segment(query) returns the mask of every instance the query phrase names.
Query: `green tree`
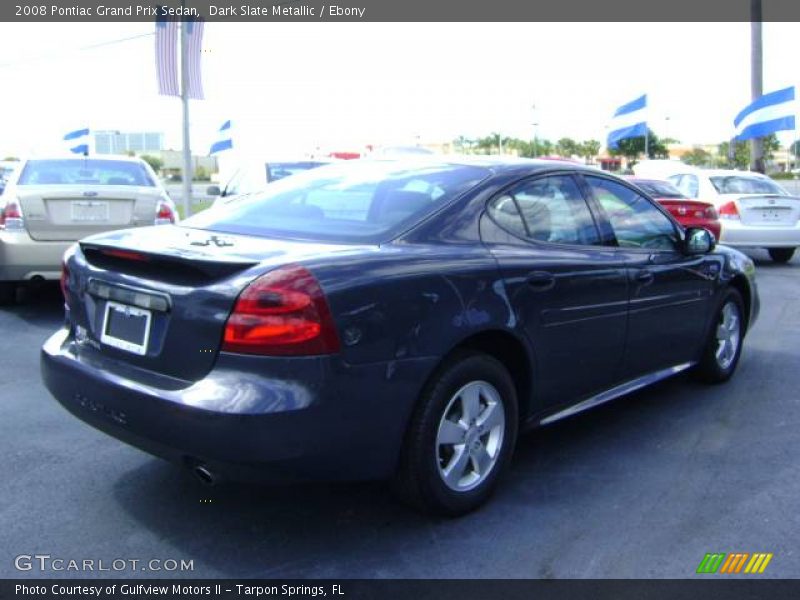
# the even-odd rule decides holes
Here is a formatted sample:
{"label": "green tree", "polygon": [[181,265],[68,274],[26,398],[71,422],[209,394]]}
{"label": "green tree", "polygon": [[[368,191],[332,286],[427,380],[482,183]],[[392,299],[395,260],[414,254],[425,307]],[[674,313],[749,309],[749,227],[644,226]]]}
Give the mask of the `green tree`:
{"label": "green tree", "polygon": [[578,144],[573,139],[566,137],[560,139],[556,142],[555,149],[556,154],[562,157],[569,158],[578,153]]}
{"label": "green tree", "polygon": [[[645,136],[633,138],[627,138],[618,142],[617,148],[609,150],[611,154],[617,156],[625,156],[629,161],[634,161],[641,155],[645,153]],[[647,158],[669,158],[668,150],[666,146],[663,142],[653,131],[648,129],[647,152]]]}
{"label": "green tree", "polygon": [[150,165],[151,168],[158,174],[163,166],[163,160],[159,157],[151,155],[142,155],[141,158]]}
{"label": "green tree", "polygon": [[20,159],[18,157],[14,156],[5,156],[7,157],[3,158],[3,161],[14,162],[18,162]]}
{"label": "green tree", "polygon": [[774,158],[774,154],[780,149],[780,144],[776,135],[774,133],[762,138],[763,151],[765,160],[770,160]]}
{"label": "green tree", "polygon": [[686,164],[697,166],[707,166],[713,163],[713,158],[711,154],[702,148],[698,147],[695,147],[685,154],[681,159]]}
{"label": "green tree", "polygon": [[582,157],[588,161],[593,160],[599,153],[601,148],[601,144],[599,140],[590,139],[592,140],[587,140],[579,144],[578,154]]}
{"label": "green tree", "polygon": [[734,141],[734,145],[732,148],[730,142],[725,141],[719,144],[718,149],[718,155],[725,165],[735,168],[746,169],[749,167],[750,159],[750,149],[749,142],[745,141]]}

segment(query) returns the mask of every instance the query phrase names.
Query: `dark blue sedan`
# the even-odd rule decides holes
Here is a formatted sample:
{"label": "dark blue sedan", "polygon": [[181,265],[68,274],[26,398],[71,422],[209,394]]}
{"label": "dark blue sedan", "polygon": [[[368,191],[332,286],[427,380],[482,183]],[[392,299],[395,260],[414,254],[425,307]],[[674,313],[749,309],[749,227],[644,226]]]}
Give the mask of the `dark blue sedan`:
{"label": "dark blue sedan", "polygon": [[42,375],[49,390],[71,413],[114,437],[185,466],[207,483],[222,479],[297,480],[390,479],[403,498],[424,509],[453,516],[474,509],[487,499],[510,461],[519,431],[560,419],[688,369],[712,384],[728,380],[737,366],[745,333],[754,324],[759,308],[752,261],[735,251],[718,246],[705,229],[685,229],[641,190],[614,176],[573,164],[542,161],[414,157],[398,160],[353,161],[324,167],[269,185],[269,190],[202,213],[175,226],[119,231],[87,238],[66,253],[61,283],[66,301],[66,323],[42,348]]}

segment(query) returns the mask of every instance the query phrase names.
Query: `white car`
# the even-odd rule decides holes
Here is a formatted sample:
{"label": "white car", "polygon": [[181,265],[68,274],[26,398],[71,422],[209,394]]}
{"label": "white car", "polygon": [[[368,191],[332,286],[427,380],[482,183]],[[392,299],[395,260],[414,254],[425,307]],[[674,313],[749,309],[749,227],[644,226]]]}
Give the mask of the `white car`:
{"label": "white car", "polygon": [[219,197],[214,204],[225,204],[233,197],[252,193],[263,190],[267,184],[283,179],[292,175],[322,166],[331,163],[329,159],[303,159],[294,160],[264,161],[240,167],[233,175],[222,189],[215,185],[209,186],[206,195]]}
{"label": "white car", "polygon": [[800,197],[793,196],[770,178],[758,173],[734,170],[712,170],[698,169],[684,165],[682,169],[666,178],[688,197],[713,203],[717,210],[722,227],[720,242],[733,247],[757,247],[766,248],[774,262],[784,263],[789,261],[800,244]]}
{"label": "white car", "polygon": [[142,159],[124,156],[100,156],[80,157],[72,156],[60,158],[34,158],[22,161],[11,177],[0,201],[0,305],[13,302],[19,284],[30,281],[57,280],[62,276],[62,255],[74,242],[93,234],[118,229],[174,223],[179,220],[174,205],[149,165]]}

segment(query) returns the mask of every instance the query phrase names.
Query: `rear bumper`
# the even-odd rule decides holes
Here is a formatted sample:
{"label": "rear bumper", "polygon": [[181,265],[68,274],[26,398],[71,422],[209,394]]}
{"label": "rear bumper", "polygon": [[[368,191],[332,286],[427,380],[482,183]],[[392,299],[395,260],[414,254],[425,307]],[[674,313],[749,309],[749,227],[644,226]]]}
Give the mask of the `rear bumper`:
{"label": "rear bumper", "polygon": [[60,275],[61,261],[65,252],[74,242],[68,241],[64,242],[36,241],[32,239],[26,231],[0,231],[0,281],[22,281],[32,279],[38,276],[47,279],[58,279]]}
{"label": "rear bumper", "polygon": [[790,226],[760,226],[746,225],[734,220],[723,220],[720,242],[733,247],[800,247],[800,223]]}
{"label": "rear bumper", "polygon": [[303,359],[260,358],[221,354],[214,369],[202,380],[192,384],[152,374],[148,376],[131,367],[102,361],[98,354],[77,344],[66,329],[60,330],[47,341],[41,351],[41,372],[48,390],[71,413],[99,430],[152,454],[189,466],[203,464],[218,476],[226,479],[280,481],[381,479],[390,476],[395,467],[406,426],[414,401],[435,359],[417,359],[352,367],[345,365],[336,357],[315,357]]}

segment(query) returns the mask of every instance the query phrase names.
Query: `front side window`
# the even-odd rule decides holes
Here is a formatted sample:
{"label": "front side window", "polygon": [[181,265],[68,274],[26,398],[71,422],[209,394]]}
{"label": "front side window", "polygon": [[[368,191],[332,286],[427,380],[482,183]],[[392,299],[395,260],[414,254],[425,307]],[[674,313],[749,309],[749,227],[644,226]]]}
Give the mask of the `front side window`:
{"label": "front side window", "polygon": [[138,162],[114,160],[103,160],[84,158],[48,160],[42,159],[31,160],[27,162],[19,178],[18,185],[62,185],[85,184],[131,186],[155,186],[155,182],[151,178],[144,166]]}
{"label": "front side window", "polygon": [[677,237],[675,228],[671,220],[646,198],[628,187],[617,182],[597,177],[585,176],[586,180],[612,226],[618,245],[622,247],[641,248],[664,250],[675,250]]}
{"label": "front side window", "polygon": [[489,207],[489,214],[501,227],[518,236],[537,241],[564,244],[599,245],[599,236],[588,207],[574,179],[570,176],[547,176],[524,182],[493,200]]}

